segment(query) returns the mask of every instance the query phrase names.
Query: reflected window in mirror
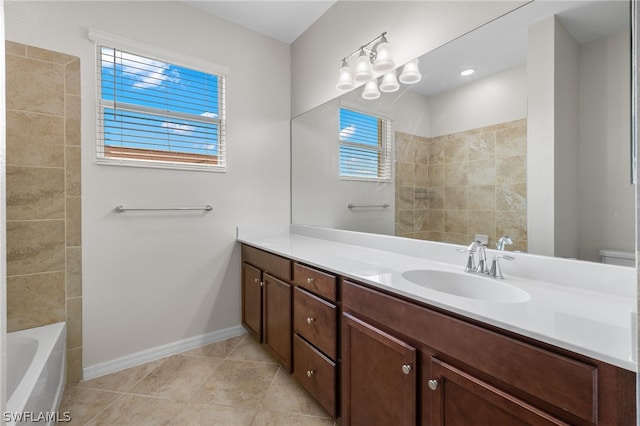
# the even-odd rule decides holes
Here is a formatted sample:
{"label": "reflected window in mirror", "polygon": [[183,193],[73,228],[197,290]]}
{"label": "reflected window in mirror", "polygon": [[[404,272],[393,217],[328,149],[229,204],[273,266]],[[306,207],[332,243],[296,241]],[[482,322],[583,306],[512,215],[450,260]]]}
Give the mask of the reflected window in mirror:
{"label": "reflected window in mirror", "polygon": [[391,153],[392,137],[390,120],[345,108],[340,108],[339,142],[340,172],[341,179],[361,179],[387,182],[391,182],[391,163],[392,157]]}

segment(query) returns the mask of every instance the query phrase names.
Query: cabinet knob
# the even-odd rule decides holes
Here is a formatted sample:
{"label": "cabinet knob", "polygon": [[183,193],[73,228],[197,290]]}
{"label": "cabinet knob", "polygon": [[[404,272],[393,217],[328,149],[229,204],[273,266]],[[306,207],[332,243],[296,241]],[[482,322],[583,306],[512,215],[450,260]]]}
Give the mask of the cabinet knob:
{"label": "cabinet knob", "polygon": [[437,380],[433,379],[429,380],[428,381],[428,387],[433,391],[437,390],[439,384]]}
{"label": "cabinet knob", "polygon": [[258,278],[254,278],[254,283],[258,284],[259,283],[259,279]]}
{"label": "cabinet knob", "polygon": [[315,374],[314,370],[309,370],[305,373],[308,375],[306,376],[310,378]]}
{"label": "cabinet knob", "polygon": [[314,280],[313,278],[309,277],[310,278],[306,278],[308,279],[306,280],[308,284],[313,284]]}
{"label": "cabinet knob", "polygon": [[412,370],[412,365],[408,364],[406,364],[402,366],[402,372],[405,374],[409,374]]}
{"label": "cabinet knob", "polygon": [[307,317],[308,318],[306,320],[307,324],[311,325],[315,320],[315,318],[311,317]]}
{"label": "cabinet knob", "polygon": [[261,288],[262,287],[264,286],[264,282],[261,281],[260,284]]}

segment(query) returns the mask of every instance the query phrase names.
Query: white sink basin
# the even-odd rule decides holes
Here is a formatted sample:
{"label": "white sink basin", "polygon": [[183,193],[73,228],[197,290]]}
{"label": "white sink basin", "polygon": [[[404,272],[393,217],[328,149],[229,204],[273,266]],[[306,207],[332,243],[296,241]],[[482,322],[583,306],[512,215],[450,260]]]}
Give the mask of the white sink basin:
{"label": "white sink basin", "polygon": [[526,291],[506,283],[497,280],[493,278],[467,273],[461,273],[433,270],[410,270],[402,273],[402,277],[413,283],[426,288],[451,295],[490,302],[509,303],[513,303],[524,302],[530,299],[530,295]]}

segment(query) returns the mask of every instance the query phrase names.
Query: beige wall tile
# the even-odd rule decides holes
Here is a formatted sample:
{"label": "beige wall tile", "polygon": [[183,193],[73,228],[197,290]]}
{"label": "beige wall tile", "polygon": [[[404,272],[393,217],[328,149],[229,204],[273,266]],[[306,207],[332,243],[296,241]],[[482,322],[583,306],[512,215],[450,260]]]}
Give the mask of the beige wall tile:
{"label": "beige wall tile", "polygon": [[405,209],[412,209],[413,207],[415,195],[413,187],[405,186],[400,186],[396,188],[396,210]]}
{"label": "beige wall tile", "polygon": [[399,210],[396,219],[396,232],[401,233],[414,232],[414,210]]}
{"label": "beige wall tile", "polygon": [[522,184],[504,185],[500,185],[496,187],[496,210],[511,211],[527,211],[527,185],[523,182]]}
{"label": "beige wall tile", "polygon": [[66,380],[66,384],[71,384],[76,383],[82,380],[83,376],[82,365],[82,347],[78,348],[67,350]]}
{"label": "beige wall tile", "polygon": [[65,172],[66,194],[68,196],[81,196],[81,151],[80,147],[66,146],[66,163]]}
{"label": "beige wall tile", "polygon": [[51,62],[56,64],[65,65],[73,61],[78,59],[77,57],[54,51],[44,49],[32,46],[27,46],[27,57],[34,59],[37,59],[41,61]]}
{"label": "beige wall tile", "polygon": [[409,163],[413,163],[415,159],[416,144],[409,134],[400,132],[396,132],[395,145],[395,151],[396,161],[400,162]]}
{"label": "beige wall tile", "polygon": [[428,210],[414,210],[414,232],[427,231],[429,230],[428,217]]}
{"label": "beige wall tile", "polygon": [[507,184],[526,183],[527,170],[526,169],[526,156],[517,156],[515,157],[502,158],[496,159],[496,184]]}
{"label": "beige wall tile", "polygon": [[82,296],[82,251],[81,247],[68,247],[66,250],[66,298],[73,298]]}
{"label": "beige wall tile", "polygon": [[81,120],[80,101],[80,97],[73,95],[65,95],[65,144],[68,145],[81,146],[80,125]]}
{"label": "beige wall tile", "polygon": [[465,210],[445,210],[445,233],[467,234],[468,230],[468,212]]}
{"label": "beige wall tile", "polygon": [[444,174],[444,165],[440,164],[434,165],[429,165],[428,170],[428,187],[440,187],[444,186],[445,181]]}
{"label": "beige wall tile", "polygon": [[64,167],[64,132],[65,126],[64,117],[8,110],[6,114],[6,123],[7,163],[11,165],[54,167]]}
{"label": "beige wall tile", "polygon": [[432,190],[426,187],[414,187],[414,202],[413,209],[425,210],[430,208],[430,201],[433,197]]}
{"label": "beige wall tile", "polygon": [[443,186],[439,188],[430,188],[430,209],[444,209],[444,199],[445,195]]}
{"label": "beige wall tile", "polygon": [[468,161],[468,185],[495,185],[496,179],[495,159],[488,159],[486,160]]}
{"label": "beige wall tile", "polygon": [[429,186],[429,166],[422,164],[414,164],[414,186],[420,186],[425,187]]}
{"label": "beige wall tile", "polygon": [[451,244],[455,244],[468,245],[472,239],[472,235],[471,237],[467,234],[462,234],[447,232],[445,234],[443,242],[446,242]]}
{"label": "beige wall tile", "polygon": [[468,234],[473,235],[478,234],[487,235],[490,239],[496,237],[496,226],[495,211],[469,211],[468,222]]}
{"label": "beige wall tile", "polygon": [[64,219],[65,212],[64,199],[64,170],[57,168],[24,167],[8,166],[6,170],[6,196],[7,220],[60,219]]}
{"label": "beige wall tile", "polygon": [[428,139],[422,138],[416,142],[415,158],[414,162],[421,164],[429,164],[429,146]]}
{"label": "beige wall tile", "polygon": [[65,321],[65,310],[64,285],[65,277],[64,271],[7,277],[7,332],[16,331]]}
{"label": "beige wall tile", "polygon": [[445,210],[466,210],[468,205],[467,200],[467,187],[446,187],[444,193],[444,206]]}
{"label": "beige wall tile", "polygon": [[468,186],[468,191],[467,195],[468,207],[469,210],[484,211],[494,211],[496,208],[496,190],[494,185],[481,185],[479,186]]}
{"label": "beige wall tile", "polygon": [[526,212],[518,212],[496,211],[496,236],[508,235],[514,240],[527,240],[527,217]]}
{"label": "beige wall tile", "polygon": [[444,186],[466,186],[468,183],[468,162],[458,162],[456,163],[446,163],[444,166]]}
{"label": "beige wall tile", "polygon": [[432,241],[441,242],[445,242],[445,233],[443,232],[429,232],[428,237],[429,240]]}
{"label": "beige wall tile", "polygon": [[445,229],[445,210],[428,210],[428,229],[431,233],[435,232],[444,233]]}
{"label": "beige wall tile", "polygon": [[66,304],[66,314],[67,336],[67,348],[72,349],[77,347],[81,347],[82,343],[82,297],[76,297],[78,298],[67,299]]}
{"label": "beige wall tile", "polygon": [[465,138],[457,137],[455,138],[446,140],[444,144],[444,163],[461,162],[468,160],[468,152],[467,139]]}
{"label": "beige wall tile", "polygon": [[6,108],[16,110],[50,114],[62,116],[64,112],[64,66],[17,56],[7,55],[6,60]]}
{"label": "beige wall tile", "polygon": [[396,185],[405,186],[414,186],[414,163],[408,163],[396,162]]}
{"label": "beige wall tile", "polygon": [[491,159],[495,157],[495,132],[485,133],[475,135],[471,135],[467,137],[467,141],[469,160]]}
{"label": "beige wall tile", "polygon": [[80,59],[78,58],[68,63],[65,67],[65,94],[79,95],[81,94],[80,69]]}
{"label": "beige wall tile", "polygon": [[7,221],[7,276],[39,273],[42,272],[61,271],[65,270],[65,220],[39,220],[37,221]]}
{"label": "beige wall tile", "polygon": [[81,232],[81,197],[66,197],[66,246],[68,247],[81,246],[81,241],[82,237]]}
{"label": "beige wall tile", "polygon": [[5,52],[7,55],[26,56],[26,45],[7,40],[5,42]]}
{"label": "beige wall tile", "polygon": [[518,156],[526,156],[526,140],[527,130],[526,126],[515,126],[496,132],[496,157],[500,158]]}
{"label": "beige wall tile", "polygon": [[428,165],[444,164],[444,143],[442,139],[435,138],[430,142],[428,144]]}

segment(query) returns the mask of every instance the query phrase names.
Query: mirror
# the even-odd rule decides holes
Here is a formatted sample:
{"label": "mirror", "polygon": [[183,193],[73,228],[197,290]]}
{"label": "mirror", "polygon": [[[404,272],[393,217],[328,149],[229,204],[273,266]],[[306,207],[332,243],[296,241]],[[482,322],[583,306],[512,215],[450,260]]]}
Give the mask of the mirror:
{"label": "mirror", "polygon": [[[292,120],[292,223],[401,236],[468,245],[477,235],[487,235],[490,248],[505,234],[515,243],[505,249],[600,262],[600,249],[635,250],[635,189],[631,183],[631,88],[630,5],[628,1],[534,1],[419,58],[421,81],[371,101],[362,99],[362,86]],[[340,132],[353,131],[354,127],[341,127],[341,108],[380,118],[380,129],[390,123],[391,179],[357,179],[339,176],[346,160],[340,158]],[[477,72],[464,78],[459,71],[471,67]],[[384,147],[376,155],[383,162]]]}

